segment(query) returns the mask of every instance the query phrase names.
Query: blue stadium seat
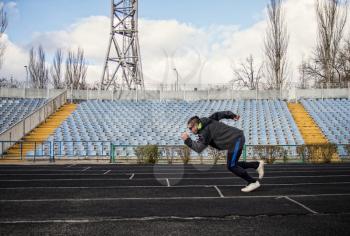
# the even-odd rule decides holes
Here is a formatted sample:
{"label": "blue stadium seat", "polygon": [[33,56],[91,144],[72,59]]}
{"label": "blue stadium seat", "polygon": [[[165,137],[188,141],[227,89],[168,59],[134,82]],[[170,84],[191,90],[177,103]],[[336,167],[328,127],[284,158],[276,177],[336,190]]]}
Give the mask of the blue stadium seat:
{"label": "blue stadium seat", "polygon": [[[117,145],[144,145],[148,144],[169,145],[179,145],[184,143],[180,138],[180,133],[186,131],[186,123],[187,119],[195,114],[202,116],[208,116],[216,111],[229,110],[241,115],[242,118],[237,122],[230,120],[223,120],[223,122],[244,130],[247,144],[300,144],[304,143],[300,133],[288,109],[287,105],[284,101],[276,100],[245,100],[235,101],[229,100],[207,101],[141,101],[137,102],[127,101],[105,101],[89,100],[79,104],[77,109],[60,127],[56,129],[54,134],[49,140],[62,141],[89,141],[89,146],[74,146],[69,142],[64,142],[64,150],[67,155],[74,155],[77,153],[87,152],[87,155],[102,155],[108,151],[110,147],[102,144],[101,141],[110,141]],[[123,154],[134,154],[129,150],[124,150]]]}
{"label": "blue stadium seat", "polygon": [[40,107],[45,103],[46,99],[33,99],[11,98],[0,98],[0,133],[1,133],[9,128],[17,122],[24,118],[36,109]]}
{"label": "blue stadium seat", "polygon": [[[336,144],[350,144],[350,99],[302,99],[301,102],[302,104],[320,128],[323,132],[329,141]],[[348,155],[343,147],[339,145],[338,152],[340,156],[344,156]]]}

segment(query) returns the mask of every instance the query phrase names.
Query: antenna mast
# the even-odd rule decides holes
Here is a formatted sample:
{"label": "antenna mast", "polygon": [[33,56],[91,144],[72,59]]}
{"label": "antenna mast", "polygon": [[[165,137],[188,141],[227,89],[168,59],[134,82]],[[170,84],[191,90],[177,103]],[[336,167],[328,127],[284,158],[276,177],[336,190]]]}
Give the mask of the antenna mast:
{"label": "antenna mast", "polygon": [[104,64],[101,82],[101,89],[103,90],[114,89],[112,90],[121,89],[128,89],[130,90],[143,89],[144,87],[139,43],[138,38],[138,0],[111,0],[111,30],[106,59]]}

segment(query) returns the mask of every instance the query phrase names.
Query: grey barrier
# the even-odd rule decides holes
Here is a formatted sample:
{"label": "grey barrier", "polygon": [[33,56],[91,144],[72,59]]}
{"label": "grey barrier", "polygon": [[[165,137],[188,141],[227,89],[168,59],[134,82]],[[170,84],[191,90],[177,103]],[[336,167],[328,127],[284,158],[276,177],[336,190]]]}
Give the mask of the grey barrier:
{"label": "grey barrier", "polygon": [[[64,104],[66,103],[67,99],[67,92],[63,91],[58,95],[46,101],[44,105],[38,108],[24,118],[13,125],[8,129],[1,133],[0,134],[0,141],[5,141],[16,142],[18,141],[33,129],[48,118],[48,117]],[[9,144],[3,145],[0,148],[0,154],[6,151],[11,145]]]}
{"label": "grey barrier", "polygon": [[[205,89],[196,90],[184,89],[183,85],[181,90],[127,90],[106,91],[92,90],[67,90],[67,99],[78,100],[132,100],[187,100],[191,101],[200,100],[224,100],[228,99],[233,100],[256,99],[270,99],[297,100],[304,98],[316,98],[320,99],[329,98],[350,98],[350,88],[331,88],[309,89],[303,89],[295,88],[280,90],[235,90],[229,87],[212,88],[208,87]],[[31,89],[9,88],[0,88],[0,97],[34,98],[47,98],[54,97],[63,92],[63,90],[49,89]]]}

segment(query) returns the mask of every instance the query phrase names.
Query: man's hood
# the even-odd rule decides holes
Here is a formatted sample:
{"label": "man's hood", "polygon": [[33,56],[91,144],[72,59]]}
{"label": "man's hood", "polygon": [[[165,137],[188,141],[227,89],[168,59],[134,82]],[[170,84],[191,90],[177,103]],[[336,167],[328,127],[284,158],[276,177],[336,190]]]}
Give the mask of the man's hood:
{"label": "man's hood", "polygon": [[202,117],[204,118],[200,118],[200,122],[202,123],[202,129],[208,125],[212,122],[212,120],[206,117]]}

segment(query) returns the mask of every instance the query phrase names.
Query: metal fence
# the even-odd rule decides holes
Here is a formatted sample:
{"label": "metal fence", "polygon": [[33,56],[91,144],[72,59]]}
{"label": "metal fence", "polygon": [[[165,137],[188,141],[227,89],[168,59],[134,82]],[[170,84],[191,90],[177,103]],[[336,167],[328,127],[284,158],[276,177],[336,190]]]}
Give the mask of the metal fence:
{"label": "metal fence", "polygon": [[[289,162],[290,161],[297,161],[304,162],[309,161],[308,156],[310,151],[307,147],[313,145],[245,145],[243,151],[243,160],[250,159],[274,159],[277,161]],[[335,145],[335,152],[341,160],[345,160],[350,158],[350,144],[332,144]],[[322,148],[322,144],[318,146],[316,144],[315,148]],[[325,154],[327,150],[324,150],[323,153]],[[324,148],[328,148],[325,145]],[[302,146],[305,149],[301,149]],[[333,157],[327,157],[330,159]]]}
{"label": "metal fence", "polygon": [[[275,99],[296,100],[304,98],[318,98],[322,99],[329,98],[350,98],[350,86],[344,86],[336,87],[332,85],[325,85],[318,88],[301,88],[294,86],[280,90],[244,90],[235,88],[230,84],[182,84],[173,89],[173,85],[160,84],[149,87],[143,90],[116,90],[110,91],[88,90],[74,90],[68,89],[67,96],[69,100],[92,100],[96,99],[101,100],[191,100],[225,100],[230,99],[234,100],[253,99]],[[48,98],[60,94],[64,90],[48,89],[42,90],[38,89],[0,88],[0,97],[38,98]]]}
{"label": "metal fence", "polygon": [[16,145],[16,151],[12,151],[15,149],[8,148],[8,150],[4,151],[5,152],[0,153],[0,157],[3,159],[5,158],[8,160],[46,160],[53,161],[52,148],[52,142],[48,141],[12,141],[0,141],[0,149],[5,150],[5,147],[11,147]]}
{"label": "metal fence", "polygon": [[53,141],[52,144],[53,150],[52,150],[54,158],[58,158],[59,159],[65,157],[74,157],[86,159],[98,159],[98,158],[102,159],[107,157],[110,158],[111,152],[111,141]]}
{"label": "metal fence", "polygon": [[[21,160],[44,160],[53,161],[61,159],[67,160],[71,159],[96,160],[109,160],[113,163],[120,159],[137,159],[137,149],[145,146],[127,145],[115,145],[110,141],[35,141],[0,141],[0,147],[3,151],[5,146],[10,146],[17,145],[18,151],[14,153],[9,150],[0,154],[1,158]],[[244,146],[241,160],[250,160],[274,158],[274,161],[281,162],[304,162],[308,161],[304,155],[297,149],[303,145],[248,145]],[[166,160],[183,159],[185,145],[174,145],[170,146],[166,145],[156,145],[159,155],[159,160]],[[217,159],[225,160],[226,155],[226,151],[215,151],[214,149],[208,148],[200,154],[188,149],[188,155],[191,159],[195,160],[200,158],[210,160]],[[350,156],[350,144],[336,144],[337,153],[341,160],[349,160]],[[271,149],[268,147],[274,147]]]}
{"label": "metal fence", "polygon": [[[244,160],[250,160],[265,159],[269,161],[286,162],[305,162],[309,161],[305,155],[299,151],[298,152],[298,148],[304,145],[250,145],[248,144],[244,146],[242,156],[241,158]],[[140,147],[140,146],[115,145],[111,144],[111,162],[115,162],[118,157],[121,158],[136,157],[135,148]],[[159,156],[161,159],[168,158],[181,158],[183,150],[182,149],[186,146],[180,145],[174,146],[157,146],[159,151]],[[203,158],[213,159],[218,157],[225,158],[226,154],[226,151],[216,152],[209,149],[200,154],[190,150],[190,158]],[[350,144],[336,144],[337,153],[341,160],[348,160],[350,157]],[[269,149],[268,147],[274,147],[273,149]],[[273,159],[275,160],[268,160]]]}

